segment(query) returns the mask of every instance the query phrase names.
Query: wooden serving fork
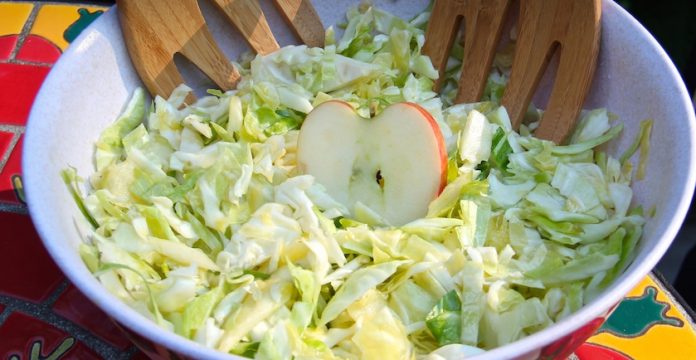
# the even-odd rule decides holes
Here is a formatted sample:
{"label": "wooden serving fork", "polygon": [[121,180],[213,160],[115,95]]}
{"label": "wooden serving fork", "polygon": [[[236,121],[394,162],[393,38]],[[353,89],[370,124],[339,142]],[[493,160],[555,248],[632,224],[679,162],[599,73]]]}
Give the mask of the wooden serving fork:
{"label": "wooden serving fork", "polygon": [[[574,125],[590,87],[596,65],[599,48],[601,17],[601,0],[520,0],[519,33],[509,81],[501,101],[508,111],[514,127],[519,127],[546,67],[555,51],[560,51],[559,64],[548,104],[535,135],[561,144],[574,129]],[[451,46],[464,19],[464,55],[459,87],[455,103],[479,101],[483,93],[503,27],[513,0],[435,0],[426,34],[423,52],[429,56],[440,73],[440,82],[435,85],[440,87]]]}
{"label": "wooden serving fork", "polygon": [[[196,0],[117,0],[121,27],[131,59],[140,77],[151,94],[168,97],[174,89],[184,81],[173,60],[175,54],[179,53],[186,57],[223,90],[233,89],[240,77],[239,73],[222,52],[209,31]],[[257,0],[214,0],[217,6],[241,33],[253,50],[260,54],[267,54],[279,48]],[[273,0],[276,6],[299,38],[309,46],[322,46],[324,39],[324,28],[320,19],[309,0]],[[192,94],[186,102],[195,100]]]}

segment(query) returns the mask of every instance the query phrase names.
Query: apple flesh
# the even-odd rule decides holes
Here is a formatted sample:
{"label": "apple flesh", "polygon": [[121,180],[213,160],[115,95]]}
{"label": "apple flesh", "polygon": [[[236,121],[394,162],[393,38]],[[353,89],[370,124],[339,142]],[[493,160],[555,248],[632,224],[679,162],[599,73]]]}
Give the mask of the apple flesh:
{"label": "apple flesh", "polygon": [[391,225],[402,225],[426,215],[429,203],[440,193],[446,184],[447,162],[446,146],[437,123],[429,113],[417,104],[405,102],[391,105],[375,117],[370,119],[361,118],[347,102],[333,100],[320,104],[308,114],[301,128],[298,140],[297,159],[301,171],[314,176],[317,182],[323,185],[332,197],[352,210],[358,201],[380,214]]}

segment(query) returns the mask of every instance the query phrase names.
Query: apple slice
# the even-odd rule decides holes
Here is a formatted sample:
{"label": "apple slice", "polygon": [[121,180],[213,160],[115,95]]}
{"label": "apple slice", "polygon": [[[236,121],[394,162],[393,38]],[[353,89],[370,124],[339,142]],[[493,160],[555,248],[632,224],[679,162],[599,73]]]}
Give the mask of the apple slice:
{"label": "apple slice", "polygon": [[323,185],[331,196],[352,211],[358,201],[379,214],[392,225],[401,225],[426,215],[429,203],[436,198],[446,184],[447,160],[446,146],[437,123],[425,109],[414,103],[400,103],[389,106],[373,119],[361,118],[347,102],[332,100],[319,105],[308,114],[301,128],[298,140],[297,159],[301,171],[314,176],[317,182]]}

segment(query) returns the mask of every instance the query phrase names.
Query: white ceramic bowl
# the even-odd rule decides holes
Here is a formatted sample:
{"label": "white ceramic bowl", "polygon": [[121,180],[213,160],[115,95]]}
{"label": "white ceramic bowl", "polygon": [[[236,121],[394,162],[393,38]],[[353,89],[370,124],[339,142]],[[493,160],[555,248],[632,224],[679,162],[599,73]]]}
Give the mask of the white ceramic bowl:
{"label": "white ceramic bowl", "polygon": [[[90,299],[114,319],[144,337],[173,351],[192,358],[230,358],[225,355],[163,330],[109,294],[84,266],[76,249],[81,240],[73,220],[80,216],[59,175],[59,171],[69,165],[77,168],[80,174],[87,175],[93,171],[93,144],[101,130],[114,120],[134,88],[141,84],[131,64],[122,39],[116,12],[113,8],[83,32],[63,55],[48,76],[37,97],[28,123],[23,156],[24,184],[30,212],[37,229],[53,259],[72,282]],[[635,200],[647,209],[656,206],[656,216],[648,219],[636,259],[624,274],[600,296],[576,313],[551,327],[519,341],[487,352],[475,359],[536,358],[544,346],[571,334],[597,317],[601,317],[649,272],[665,252],[678,231],[690,204],[695,182],[694,160],[696,155],[695,120],[691,101],[676,69],[665,53],[647,31],[625,11],[611,1],[605,1],[603,8],[603,30],[599,64],[587,107],[605,106],[620,117],[627,127],[621,137],[607,147],[614,155],[627,147],[636,134],[639,121],[648,118],[655,119],[646,179],[634,183]],[[243,42],[221,17],[210,15],[211,29],[229,57],[234,58],[240,53]],[[339,23],[353,0],[314,2],[325,24]],[[427,1],[386,0],[374,2],[381,7],[402,16],[411,16],[424,7]],[[267,9],[266,13],[282,45],[294,42],[273,9]],[[214,12],[206,2],[202,2],[205,15]]]}

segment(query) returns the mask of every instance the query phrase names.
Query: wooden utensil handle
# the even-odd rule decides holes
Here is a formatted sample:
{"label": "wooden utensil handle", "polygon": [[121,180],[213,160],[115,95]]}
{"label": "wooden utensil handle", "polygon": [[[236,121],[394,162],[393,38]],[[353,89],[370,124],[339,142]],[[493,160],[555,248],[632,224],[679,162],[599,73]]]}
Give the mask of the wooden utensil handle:
{"label": "wooden utensil handle", "polygon": [[[132,62],[145,85],[152,94],[168,97],[176,87],[184,82],[173,61],[174,53],[181,53],[197,66],[223,90],[233,89],[240,76],[238,72],[226,58],[213,39],[206,25],[196,0],[180,0],[168,2],[164,0],[117,0],[121,27]],[[194,100],[192,95],[189,100]]]}

